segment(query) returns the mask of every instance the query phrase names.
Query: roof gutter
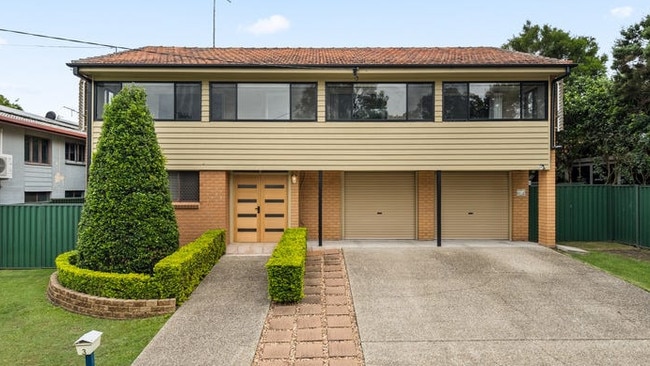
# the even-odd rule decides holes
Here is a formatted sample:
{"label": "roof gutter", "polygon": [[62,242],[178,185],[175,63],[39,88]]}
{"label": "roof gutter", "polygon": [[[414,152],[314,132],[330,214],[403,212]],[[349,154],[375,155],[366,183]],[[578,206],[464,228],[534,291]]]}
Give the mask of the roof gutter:
{"label": "roof gutter", "polygon": [[282,64],[260,63],[235,63],[213,64],[176,64],[170,63],[158,64],[128,63],[68,63],[67,65],[73,68],[73,72],[81,68],[240,68],[244,69],[255,68],[301,69],[317,70],[324,69],[344,69],[356,67],[372,69],[377,68],[412,68],[416,69],[429,68],[437,69],[442,68],[464,69],[481,68],[546,68],[569,67],[577,66],[574,64],[527,64],[520,63],[498,64],[441,64],[365,64],[361,63],[347,64]]}

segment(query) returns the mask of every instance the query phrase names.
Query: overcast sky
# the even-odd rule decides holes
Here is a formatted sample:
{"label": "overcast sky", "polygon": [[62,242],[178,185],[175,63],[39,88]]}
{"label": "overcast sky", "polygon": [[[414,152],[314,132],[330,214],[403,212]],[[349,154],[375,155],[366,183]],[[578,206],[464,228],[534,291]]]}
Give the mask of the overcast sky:
{"label": "overcast sky", "polygon": [[[299,47],[436,46],[500,46],[520,31],[526,20],[563,29],[575,36],[592,36],[598,43],[602,52],[611,56],[611,49],[621,30],[642,20],[650,11],[650,0],[581,0],[473,1],[467,0],[445,1],[401,0],[396,1],[282,0],[216,0],[216,47]],[[97,1],[79,0],[16,0],[3,3],[0,28],[132,48],[153,45],[211,47],[213,43],[213,0],[160,1],[128,0]],[[17,100],[25,111],[40,115],[52,110],[64,118],[76,121],[78,116],[69,110],[78,109],[78,80],[65,64],[71,60],[115,52],[110,48],[48,39],[0,31],[0,93],[12,101]]]}

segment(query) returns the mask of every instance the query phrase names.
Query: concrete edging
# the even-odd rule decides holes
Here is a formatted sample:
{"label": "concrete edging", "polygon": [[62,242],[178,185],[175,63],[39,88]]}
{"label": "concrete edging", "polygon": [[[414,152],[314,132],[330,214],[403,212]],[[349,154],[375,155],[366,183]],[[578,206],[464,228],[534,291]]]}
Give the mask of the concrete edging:
{"label": "concrete edging", "polygon": [[58,280],[56,271],[50,277],[47,292],[47,296],[51,303],[71,312],[79,314],[108,319],[133,319],[144,318],[174,313],[176,309],[176,298],[158,299],[144,299],[140,300],[132,299],[122,299],[108,298],[85,294],[67,288],[61,285]]}

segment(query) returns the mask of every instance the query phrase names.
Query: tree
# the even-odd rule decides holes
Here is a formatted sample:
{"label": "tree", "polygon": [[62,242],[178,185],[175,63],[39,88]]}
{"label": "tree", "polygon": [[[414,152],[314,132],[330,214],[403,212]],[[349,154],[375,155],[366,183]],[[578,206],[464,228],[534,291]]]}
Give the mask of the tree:
{"label": "tree", "polygon": [[624,142],[619,146],[619,150],[625,153],[624,167],[621,171],[621,176],[628,182],[646,184],[650,183],[650,141],[648,141],[650,134],[650,64],[650,15],[648,15],[638,23],[621,31],[622,38],[617,39],[613,48],[613,59],[612,68],[615,72],[613,78],[613,88],[617,101],[617,117],[627,136]]}
{"label": "tree", "polygon": [[18,99],[17,99],[13,102],[12,102],[4,96],[1,93],[0,95],[0,105],[6,106],[12,108],[20,110],[23,110],[21,106],[18,103]]}
{"label": "tree", "polygon": [[505,49],[561,59],[568,59],[579,65],[573,71],[574,74],[579,75],[600,76],[605,75],[607,58],[606,54],[598,55],[599,49],[598,45],[593,37],[577,36],[572,36],[570,33],[548,25],[541,26],[532,24],[530,20],[527,20],[522,29],[520,34],[511,38],[501,47]]}
{"label": "tree", "polygon": [[643,113],[650,116],[650,65],[648,65],[650,57],[650,14],[639,23],[633,25],[621,31],[622,38],[616,40],[613,50],[613,59],[612,68],[615,72],[614,77],[614,81],[615,91],[623,108],[632,113]]}
{"label": "tree", "polygon": [[[593,77],[585,75],[573,75],[571,87],[565,88],[564,99],[564,130],[558,133],[558,144],[563,147],[557,151],[557,161],[558,171],[563,172],[572,182],[571,169],[574,160],[587,157],[595,158],[597,162],[608,162],[612,156],[616,154],[617,148],[625,138],[624,131],[617,122],[616,113],[616,103],[612,90],[612,81],[606,76]],[[599,172],[611,182],[615,180],[614,170]],[[606,168],[610,164],[604,164]]]}
{"label": "tree", "polygon": [[79,254],[78,265],[83,268],[107,272],[124,273],[152,273],[155,264],[178,248],[179,234],[169,189],[169,185],[162,152],[156,138],[153,119],[146,105],[146,95],[143,89],[128,86],[117,94],[106,108],[100,138],[90,167],[87,193],[80,220],[77,247]]}

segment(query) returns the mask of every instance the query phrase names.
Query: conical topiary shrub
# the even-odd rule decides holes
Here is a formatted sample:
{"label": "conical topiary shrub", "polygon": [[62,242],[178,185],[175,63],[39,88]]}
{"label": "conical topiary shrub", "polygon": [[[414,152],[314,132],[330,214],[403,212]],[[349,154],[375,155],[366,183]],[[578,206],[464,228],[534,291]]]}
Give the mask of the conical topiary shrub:
{"label": "conical topiary shrub", "polygon": [[155,134],[153,119],[146,105],[146,94],[142,88],[126,87],[116,95],[106,109],[101,133],[90,168],[85,201],[80,220],[77,247],[79,254],[77,266],[98,271],[121,273],[152,273],[154,265],[161,259],[178,249],[179,239],[178,228],[169,190],[169,184],[162,153]]}

